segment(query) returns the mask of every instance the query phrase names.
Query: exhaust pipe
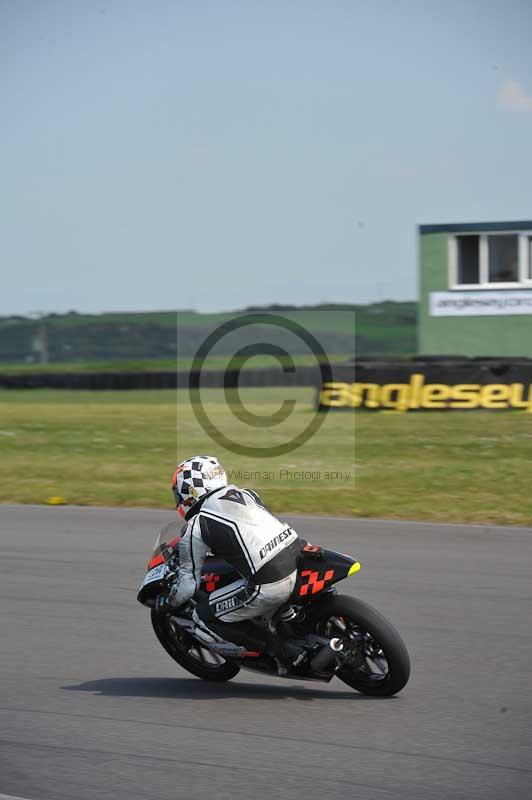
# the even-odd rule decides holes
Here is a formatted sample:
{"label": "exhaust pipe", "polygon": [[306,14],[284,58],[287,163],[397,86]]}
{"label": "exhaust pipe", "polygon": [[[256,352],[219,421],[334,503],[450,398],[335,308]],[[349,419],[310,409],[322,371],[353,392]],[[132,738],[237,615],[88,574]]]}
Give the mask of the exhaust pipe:
{"label": "exhaust pipe", "polygon": [[316,655],[310,660],[310,667],[312,671],[318,672],[322,672],[326,670],[330,663],[334,661],[338,653],[340,653],[343,649],[343,644],[341,638],[332,638],[327,645],[324,645]]}

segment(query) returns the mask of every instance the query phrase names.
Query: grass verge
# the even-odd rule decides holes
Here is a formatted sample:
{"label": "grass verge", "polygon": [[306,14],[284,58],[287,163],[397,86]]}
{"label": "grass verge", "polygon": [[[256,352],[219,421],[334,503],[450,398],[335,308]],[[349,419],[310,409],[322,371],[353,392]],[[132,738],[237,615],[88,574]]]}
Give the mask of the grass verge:
{"label": "grass verge", "polygon": [[[171,507],[169,481],[176,461],[198,452],[215,453],[232,473],[234,482],[256,488],[274,511],[456,522],[521,525],[532,525],[532,494],[530,490],[530,458],[532,454],[532,415],[518,412],[347,413],[329,413],[316,435],[298,449],[278,458],[239,457],[214,443],[197,422],[185,391],[83,392],[30,391],[0,391],[0,501],[39,504],[56,495],[73,504]],[[314,415],[312,389],[242,389],[241,396],[247,410],[259,417],[275,413],[289,392],[298,402],[285,424],[270,428],[242,423],[226,405],[222,390],[205,390],[205,410],[211,420],[228,436],[248,444],[279,444],[305,427]],[[341,476],[327,477],[336,470]]]}

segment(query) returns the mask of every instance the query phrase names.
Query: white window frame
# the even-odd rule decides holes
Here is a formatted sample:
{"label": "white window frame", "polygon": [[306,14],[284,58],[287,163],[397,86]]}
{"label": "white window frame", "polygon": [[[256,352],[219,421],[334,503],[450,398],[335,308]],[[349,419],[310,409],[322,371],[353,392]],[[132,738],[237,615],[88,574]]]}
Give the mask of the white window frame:
{"label": "white window frame", "polygon": [[[481,233],[473,231],[465,231],[448,236],[448,278],[450,290],[476,290],[526,288],[532,288],[532,231],[485,231]],[[490,282],[488,278],[489,274],[488,251],[488,236],[511,235],[518,237],[518,260],[519,280],[511,282]],[[457,238],[466,236],[474,236],[479,238],[479,283],[471,284],[464,284],[458,283],[458,245]]]}
{"label": "white window frame", "polygon": [[524,248],[523,252],[520,252],[520,262],[522,260],[525,267],[524,282],[527,286],[532,284],[532,231],[529,231],[526,236],[522,237],[525,240],[522,246]]}

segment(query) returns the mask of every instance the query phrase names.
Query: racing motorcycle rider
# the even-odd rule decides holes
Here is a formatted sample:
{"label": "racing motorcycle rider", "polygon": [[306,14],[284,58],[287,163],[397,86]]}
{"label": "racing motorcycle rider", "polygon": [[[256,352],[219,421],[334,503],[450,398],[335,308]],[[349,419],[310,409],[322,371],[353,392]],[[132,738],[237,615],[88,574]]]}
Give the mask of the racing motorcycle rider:
{"label": "racing motorcycle rider", "polygon": [[304,543],[293,529],[276,518],[266,509],[255,492],[228,484],[225,470],[215,457],[195,456],[180,463],[173,476],[172,486],[178,513],[187,521],[186,529],[179,543],[179,570],[168,596],[158,596],[156,608],[162,612],[179,607],[192,597],[199,586],[203,564],[208,553],[228,562],[242,577],[238,580],[200,599],[193,613],[197,634],[207,642],[226,640],[251,650],[267,652],[277,660],[279,672],[285,675],[288,669],[302,663],[305,658],[304,649],[285,641],[266,627],[255,624],[252,620],[261,617],[269,619],[289,598],[294,588],[297,574],[297,560]]}

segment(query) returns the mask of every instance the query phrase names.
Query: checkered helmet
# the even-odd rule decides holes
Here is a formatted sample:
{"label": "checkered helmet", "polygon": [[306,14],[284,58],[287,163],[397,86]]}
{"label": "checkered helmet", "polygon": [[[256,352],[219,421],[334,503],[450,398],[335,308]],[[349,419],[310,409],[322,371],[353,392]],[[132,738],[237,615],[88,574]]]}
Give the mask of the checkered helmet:
{"label": "checkered helmet", "polygon": [[216,489],[225,487],[227,483],[227,477],[224,469],[215,457],[205,456],[194,456],[179,464],[172,478],[172,488],[178,513],[183,517],[202,496]]}

